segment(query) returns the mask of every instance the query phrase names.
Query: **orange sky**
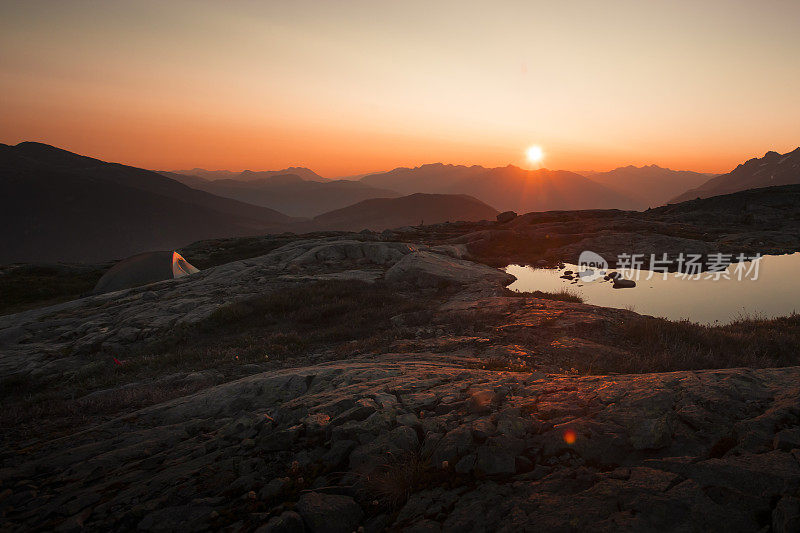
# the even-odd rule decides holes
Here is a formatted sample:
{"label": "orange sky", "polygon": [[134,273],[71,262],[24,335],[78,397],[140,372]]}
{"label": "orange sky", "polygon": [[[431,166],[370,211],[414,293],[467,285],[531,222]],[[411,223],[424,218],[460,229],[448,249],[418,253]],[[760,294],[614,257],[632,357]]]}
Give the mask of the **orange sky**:
{"label": "orange sky", "polygon": [[321,1],[259,2],[70,0],[66,2],[0,2],[0,142],[42,141],[87,155],[149,168],[274,169],[300,164],[331,177],[439,161],[490,166],[525,165],[524,149],[533,143],[544,147],[548,169],[603,170],[626,164],[651,164],[709,172],[730,170],[738,163],[773,149],[784,153],[800,145],[800,61],[799,2],[727,0],[686,1],[444,2]]}

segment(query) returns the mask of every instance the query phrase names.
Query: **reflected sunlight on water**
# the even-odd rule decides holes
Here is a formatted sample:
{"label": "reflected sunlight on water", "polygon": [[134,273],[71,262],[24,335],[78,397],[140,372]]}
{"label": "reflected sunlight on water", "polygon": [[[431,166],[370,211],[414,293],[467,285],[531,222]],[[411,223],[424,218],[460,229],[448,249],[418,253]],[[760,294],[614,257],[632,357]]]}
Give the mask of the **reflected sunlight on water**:
{"label": "reflected sunlight on water", "polygon": [[706,274],[701,275],[701,279],[683,279],[680,273],[665,274],[642,270],[636,288],[614,289],[611,283],[601,280],[586,283],[579,279],[577,283],[560,277],[565,270],[581,271],[577,265],[567,264],[565,269],[551,269],[510,265],[504,270],[518,278],[509,288],[518,291],[557,291],[567,286],[583,297],[586,303],[608,307],[631,309],[638,313],[668,318],[673,320],[686,319],[701,323],[727,323],[743,316],[755,316],[766,318],[788,315],[800,308],[800,278],[800,252],[790,255],[764,256],[759,266],[757,279],[736,279],[734,272],[736,264],[729,265],[727,271],[732,279],[706,279]]}

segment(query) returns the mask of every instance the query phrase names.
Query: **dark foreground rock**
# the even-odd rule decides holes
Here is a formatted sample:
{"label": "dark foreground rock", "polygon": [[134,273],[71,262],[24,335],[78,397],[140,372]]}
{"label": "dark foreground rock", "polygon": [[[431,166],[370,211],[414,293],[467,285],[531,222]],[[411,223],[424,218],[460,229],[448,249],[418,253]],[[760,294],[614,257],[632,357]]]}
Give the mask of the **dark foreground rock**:
{"label": "dark foreground rock", "polygon": [[[276,532],[363,531],[795,531],[800,512],[800,366],[598,375],[595,369],[636,360],[655,365],[652,335],[637,345],[619,335],[630,324],[681,333],[627,311],[506,293],[507,274],[464,259],[465,247],[459,243],[427,245],[340,237],[295,241],[261,256],[225,264],[188,278],[0,318],[0,372],[9,391],[18,382],[38,385],[24,394],[43,393],[47,401],[26,412],[25,395],[3,408],[41,418],[77,393],[91,400],[80,405],[103,406],[109,397],[125,401],[141,383],[160,385],[146,407],[108,416],[71,412],[76,427],[53,436],[45,432],[12,441],[18,427],[5,427],[0,458],[0,530],[180,531],[211,530]],[[328,349],[310,348],[298,359],[270,357],[276,347],[254,347],[261,362],[244,364],[224,346],[218,367],[204,368],[210,347],[161,352],[133,349],[181,328],[201,327],[221,312],[232,328],[253,318],[253,297],[276,298],[281,289],[327,280],[348,280],[373,290],[381,283],[397,287],[429,307],[406,312],[391,309],[393,329],[375,337],[351,339],[332,329]],[[176,358],[189,368],[176,379],[150,374]],[[102,377],[110,389],[93,391],[91,384]],[[326,312],[334,316],[342,309],[333,304]],[[303,339],[280,337],[287,343]]]}
{"label": "dark foreground rock", "polygon": [[800,425],[800,368],[711,371],[584,377],[475,370],[431,355],[409,359],[398,355],[261,374],[149,408],[59,441],[43,444],[4,460],[1,509],[6,528],[68,528],[79,522],[91,529],[185,530],[223,527],[299,532],[298,514],[306,531],[351,531],[373,522],[398,528],[419,527],[447,530],[651,530],[791,530],[797,522],[797,497],[800,486],[800,451],[785,435]]}

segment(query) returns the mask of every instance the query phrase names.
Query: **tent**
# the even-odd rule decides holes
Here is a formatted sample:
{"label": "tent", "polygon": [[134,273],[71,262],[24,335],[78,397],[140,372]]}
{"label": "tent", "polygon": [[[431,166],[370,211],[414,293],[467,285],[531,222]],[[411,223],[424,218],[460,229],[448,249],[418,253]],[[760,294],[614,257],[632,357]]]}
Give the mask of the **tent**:
{"label": "tent", "polygon": [[139,254],[120,261],[105,273],[97,283],[91,293],[99,294],[121,290],[170,279],[179,278],[200,271],[190,264],[178,253],[174,251],[157,251]]}

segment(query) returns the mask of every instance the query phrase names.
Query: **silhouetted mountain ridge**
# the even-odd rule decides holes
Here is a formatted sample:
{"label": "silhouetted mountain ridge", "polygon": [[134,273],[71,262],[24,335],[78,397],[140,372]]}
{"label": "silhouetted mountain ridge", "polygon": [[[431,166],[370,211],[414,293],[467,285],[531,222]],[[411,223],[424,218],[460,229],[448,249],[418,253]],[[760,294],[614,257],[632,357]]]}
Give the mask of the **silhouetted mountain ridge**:
{"label": "silhouetted mountain ridge", "polygon": [[689,190],[675,197],[670,201],[675,203],[698,198],[703,198],[736,192],[749,189],[783,185],[800,184],[800,146],[794,150],[783,154],[773,151],[769,151],[761,158],[752,158],[741,164],[730,172],[710,179],[698,187]]}
{"label": "silhouetted mountain ridge", "polygon": [[182,182],[192,187],[218,195],[278,210],[293,216],[312,217],[336,209],[348,206],[368,198],[396,197],[401,195],[393,190],[374,187],[360,181],[340,180],[331,180],[323,182],[307,180],[296,174],[275,174],[247,181],[236,179],[204,180],[191,176],[184,176],[165,172],[164,175]]}
{"label": "silhouetted mountain ridge", "polygon": [[414,192],[458,194],[471,195],[502,210],[514,210],[519,212],[603,208],[632,209],[638,204],[633,198],[604,186],[573,172],[547,169],[527,170],[511,165],[505,167],[487,168],[480,166],[446,165],[439,162],[412,168],[398,168],[388,172],[366,176],[361,181],[374,186],[385,187],[407,194]]}
{"label": "silhouetted mountain ridge", "polygon": [[321,176],[312,170],[305,167],[296,167],[292,166],[281,170],[261,171],[245,170],[240,172],[225,170],[207,170],[200,168],[196,168],[189,170],[160,171],[158,172],[165,173],[196,177],[206,180],[211,181],[223,179],[229,179],[243,181],[250,181],[259,180],[276,176],[293,174],[299,176],[302,180],[325,182],[330,180]]}
{"label": "silhouetted mountain ridge", "polygon": [[313,222],[318,228],[359,231],[364,229],[379,230],[422,224],[433,224],[445,222],[493,220],[498,211],[476,198],[462,194],[458,195],[417,193],[397,198],[378,198],[365,200],[356,204],[320,215],[314,218]]}
{"label": "silhouetted mountain ridge", "polygon": [[707,181],[710,175],[689,171],[678,171],[652,164],[639,167],[632,165],[617,168],[611,171],[594,173],[589,174],[589,179],[632,198],[637,201],[636,208],[641,209],[662,205],[679,193]]}
{"label": "silhouetted mountain ridge", "polygon": [[86,157],[41,143],[26,142],[13,146],[0,144],[0,217],[4,230],[4,245],[0,253],[0,262],[23,261],[96,261],[123,257],[145,250],[174,248],[203,238],[256,234],[282,230],[295,219],[273,210],[248,204],[194,189],[151,171]]}

